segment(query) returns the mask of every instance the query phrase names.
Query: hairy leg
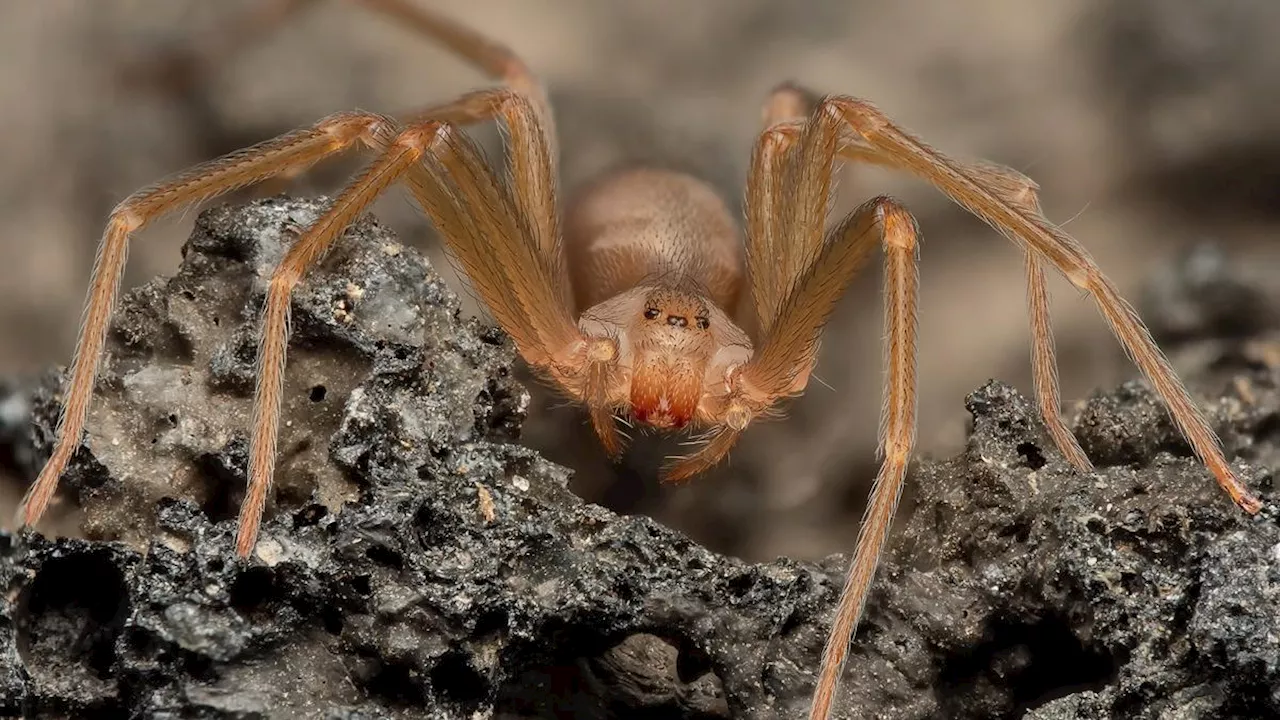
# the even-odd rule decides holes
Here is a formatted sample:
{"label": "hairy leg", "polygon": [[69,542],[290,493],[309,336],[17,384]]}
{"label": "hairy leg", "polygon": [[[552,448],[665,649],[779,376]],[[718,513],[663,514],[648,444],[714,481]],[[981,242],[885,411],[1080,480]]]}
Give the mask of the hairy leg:
{"label": "hairy leg", "polygon": [[560,271],[555,285],[564,291],[565,302],[569,302],[569,281],[560,246],[560,218],[557,192],[559,149],[553,114],[544,84],[518,55],[505,45],[464,24],[408,0],[348,0],[383,15],[443,46],[490,76],[501,81],[506,87],[468,93],[459,99],[404,114],[406,125],[436,120],[461,126],[500,118],[509,133],[510,166],[517,185],[515,197],[524,218],[534,229],[538,248]]}
{"label": "hairy leg", "polygon": [[[915,384],[917,277],[916,265],[917,229],[908,210],[889,198],[876,198],[853,212],[831,232],[823,233],[832,178],[842,145],[840,133],[831,131],[833,117],[815,111],[783,157],[769,163],[769,145],[778,143],[779,125],[763,133],[758,144],[752,174],[785,172],[784,184],[754,176],[749,188],[772,187],[778,193],[769,199],[774,204],[748,216],[748,256],[754,284],[761,276],[761,263],[775,266],[769,282],[779,282],[786,292],[771,303],[759,303],[769,328],[750,360],[731,379],[725,414],[728,421],[702,451],[676,465],[673,473],[684,473],[716,463],[750,420],[793,391],[798,375],[814,364],[820,333],[836,303],[878,240],[886,253],[886,385],[880,437],[884,455],[824,653],[810,718],[828,718],[841,671],[895,513],[915,437]],[[761,202],[762,198],[752,194],[747,201]]]}
{"label": "hairy leg", "polygon": [[[188,42],[179,53],[168,53],[129,64],[124,71],[126,83],[154,87],[169,92],[189,92],[191,85],[225,64],[232,58],[271,36],[317,4],[318,0],[258,0],[246,10],[233,14],[226,25]],[[544,84],[521,58],[505,45],[464,24],[410,0],[345,0],[388,19],[441,45],[486,74],[530,99],[538,116],[554,169],[558,151],[553,115]],[[491,119],[495,114],[495,105],[475,93],[458,100],[398,114],[407,125],[435,119],[460,125]]]}
{"label": "hairy leg", "polygon": [[[1169,407],[1170,413],[1196,452],[1231,498],[1247,512],[1256,513],[1262,505],[1237,479],[1225,459],[1214,434],[1135,313],[1099,269],[1084,248],[1041,215],[1031,187],[1017,188],[1008,169],[994,170],[995,166],[965,165],[949,159],[906,133],[867,102],[845,97],[827,97],[819,104],[806,128],[802,154],[812,148],[904,170],[925,179],[1018,244],[1039,262],[1049,262],[1074,284],[1091,295],[1121,343]],[[823,662],[812,718],[826,718],[839,676],[839,667],[861,614],[861,606],[850,599],[863,595],[872,580],[870,574],[859,574],[846,588]],[[816,207],[817,194],[801,186],[787,208]],[[859,559],[872,550],[865,528],[855,553],[854,570]],[[1052,363],[1052,355],[1041,341],[1038,351],[1042,371]],[[803,223],[810,214],[800,209],[792,223]],[[1032,301],[1043,294],[1043,285],[1032,288]],[[760,387],[757,381],[745,383],[747,387]],[[803,241],[805,233],[795,233]],[[1038,312],[1033,306],[1033,322]]]}
{"label": "hairy leg", "polygon": [[[752,305],[755,312],[752,321],[753,335],[762,336],[771,328],[786,290],[779,264],[767,260],[783,250],[783,216],[776,210],[789,167],[793,162],[793,152],[807,119],[818,99],[813,93],[793,83],[783,83],[771,92],[763,108],[763,127],[754,147],[747,181],[746,204],[747,219],[746,246]],[[797,376],[792,392],[800,393],[807,384],[812,371],[811,367]]]}
{"label": "hairy leg", "polygon": [[[784,247],[785,217],[780,211],[787,173],[794,161],[795,149],[813,102],[810,93],[794,85],[785,83],[772,90],[762,109],[763,128],[754,146],[746,184],[746,250],[748,277],[754,318],[753,333],[762,337],[769,332],[783,302],[785,293],[790,289],[775,260]],[[697,451],[679,459],[665,470],[662,477],[664,482],[683,482],[709,469],[726,457],[749,420],[735,427],[732,419],[729,425],[715,429]],[[812,370],[811,366],[796,376],[797,391],[802,389]]]}
{"label": "hairy leg", "polygon": [[1072,465],[1083,472],[1092,472],[1093,465],[1062,417],[1055,346],[1052,332],[1045,272],[1042,260],[1033,252],[1026,252],[1026,265],[1029,314],[1032,343],[1032,365],[1035,393],[1042,419],[1050,436],[1061,453]]}
{"label": "hairy leg", "polygon": [[[1053,441],[1065,458],[1075,467],[1086,472],[1093,470],[1092,464],[1062,417],[1057,362],[1050,321],[1049,304],[1043,261],[1032,247],[1025,248],[1026,259],[1029,315],[1032,343],[1032,364],[1035,393],[1042,419]],[[993,163],[977,162],[957,165],[1001,199],[1031,215],[1043,217],[1038,197],[1038,184],[1017,171]],[[793,116],[807,117],[819,101],[821,96],[801,86],[788,83],[775,90],[766,108],[766,122],[780,122]],[[839,153],[842,158],[899,170],[908,168],[855,137],[842,138]]]}
{"label": "hairy leg", "polygon": [[[843,266],[832,264],[830,239],[818,245],[815,226],[824,217],[833,155],[904,170],[927,180],[1024,248],[1035,264],[1029,273],[1038,273],[1042,262],[1050,262],[1074,284],[1092,295],[1122,344],[1165,400],[1172,415],[1196,451],[1231,497],[1247,512],[1257,512],[1261,505],[1233,475],[1210,429],[1130,306],[1124,302],[1081,245],[1041,216],[1033,183],[1014,171],[987,164],[966,165],[949,159],[908,135],[864,101],[830,96],[822,101],[805,126],[797,144],[795,128],[783,122],[765,131],[756,146],[748,202],[770,199],[758,212],[748,211],[748,259],[753,278],[769,277],[774,287],[801,287],[804,279],[825,272],[829,285],[815,289],[804,305],[819,308],[818,296],[838,296],[846,283]],[[790,299],[752,287],[764,325],[774,327],[753,358],[731,381],[726,427],[720,428],[701,451],[672,468],[675,475],[688,475],[713,465],[728,451],[745,424],[785,392],[802,358],[811,353],[825,314],[789,314]],[[826,652],[813,717],[825,719],[839,676],[839,666],[860,617],[873,566],[883,540],[865,528],[855,551],[854,566]],[[1042,411],[1060,449],[1079,466],[1089,466],[1062,423],[1057,406],[1056,366],[1047,325],[1047,296],[1037,274],[1029,284],[1033,328],[1037,326],[1034,360]],[[765,264],[781,253],[794,253],[788,263]]]}
{"label": "hairy leg", "polygon": [[859,621],[895,515],[916,435],[916,382],[918,281],[916,224],[909,212],[892,200],[878,198],[856,212],[879,215],[881,241],[885,250],[885,355],[886,371],[880,434],[880,444],[883,460],[875,481],[823,655],[810,713],[811,720],[825,720],[829,715],[852,638]]}
{"label": "hairy leg", "polygon": [[[590,379],[604,374],[617,358],[617,345],[612,339],[588,339],[578,330],[565,289],[555,281],[564,268],[543,252],[537,224],[522,214],[528,206],[528,188],[512,157],[512,185],[499,182],[472,141],[454,126],[434,120],[408,125],[367,169],[346,187],[323,217],[316,221],[292,247],[273,274],[263,318],[249,470],[249,490],[241,512],[236,552],[246,557],[253,549],[274,470],[288,334],[290,295],[304,274],[381,192],[397,181],[404,181],[462,266],[485,305],[512,338],[524,360],[581,398],[594,391]],[[508,93],[509,110],[534,144],[538,143],[538,117],[530,99],[517,93]]]}
{"label": "hairy leg", "polygon": [[269,285],[261,325],[248,472],[249,484],[239,517],[236,553],[246,558],[254,547],[274,472],[289,325],[291,295],[304,273],[322,257],[346,228],[388,187],[409,171],[437,141],[444,126],[438,123],[428,123],[401,131],[373,163],[344,189],[321,218],[315,221],[291,246],[276,268]]}
{"label": "hairy leg", "polygon": [[1090,294],[1121,344],[1164,401],[1174,421],[1195,452],[1236,504],[1252,515],[1261,509],[1261,503],[1238,479],[1223,454],[1219,440],[1131,306],[1120,295],[1113,283],[1103,274],[1086,250],[1075,240],[1031,208],[1013,203],[971,170],[945,156],[905,132],[869,103],[849,97],[829,97],[822,102],[814,117],[827,117],[828,133],[836,137],[849,132],[890,163],[924,179],[1016,243],[1056,267],[1072,284]]}
{"label": "hairy leg", "polygon": [[[528,217],[538,225],[540,245],[550,253],[558,252],[554,239],[558,237],[559,216],[556,195],[556,183],[559,151],[553,116],[544,84],[518,55],[502,44],[469,27],[410,0],[347,0],[445,47],[486,74],[503,82],[506,87],[469,93],[458,99],[399,114],[406,127],[435,120],[460,126],[500,118],[509,129],[514,172],[526,187],[520,198]],[[316,4],[318,0],[259,0],[247,10],[234,15],[226,26],[199,39],[179,58],[167,55],[131,65],[125,76],[140,82],[172,91],[186,91],[195,79],[226,63],[232,57],[273,34]],[[509,100],[514,93],[527,98],[534,111],[532,116],[517,111]],[[183,68],[180,79],[170,78],[170,66]]]}
{"label": "hairy leg", "polygon": [[92,275],[81,331],[77,342],[66,398],[53,453],[24,499],[20,512],[21,525],[34,525],[43,514],[56,489],[60,477],[80,442],[92,399],[94,385],[131,237],[160,217],[265,179],[309,166],[359,143],[374,146],[383,141],[378,135],[390,122],[380,116],[364,113],[344,113],[328,117],[310,128],[292,132],[190,169],[156,185],[133,194],[113,210],[100,244]]}
{"label": "hairy leg", "polygon": [[[1093,471],[1093,465],[1062,417],[1058,369],[1050,316],[1044,261],[1033,248],[1025,248],[1029,316],[1032,345],[1031,356],[1035,394],[1042,419],[1051,438],[1062,454],[1073,466],[1084,472]],[[1038,184],[1010,168],[990,163],[973,163],[964,166],[965,170],[1010,204],[1036,216],[1042,216],[1038,195]]]}

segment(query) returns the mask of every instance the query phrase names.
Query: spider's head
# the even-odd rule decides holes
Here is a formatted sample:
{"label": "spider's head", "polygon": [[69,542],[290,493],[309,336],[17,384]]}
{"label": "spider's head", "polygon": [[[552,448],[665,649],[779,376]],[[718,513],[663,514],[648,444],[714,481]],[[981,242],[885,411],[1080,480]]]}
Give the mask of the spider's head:
{"label": "spider's head", "polygon": [[633,356],[630,396],[633,419],[658,428],[682,428],[693,418],[702,395],[706,367],[715,350],[715,339],[711,330],[712,314],[707,302],[699,295],[659,287],[648,292],[639,308],[639,317],[632,318],[630,338]]}
{"label": "spider's head", "polygon": [[695,419],[717,423],[728,369],[746,361],[751,355],[750,339],[723,311],[699,292],[648,285],[629,290],[586,310],[579,321],[580,329],[589,337],[608,337],[617,343],[617,362],[625,371],[617,375],[625,384],[611,389],[609,396],[627,407],[633,420],[661,429],[680,429]]}

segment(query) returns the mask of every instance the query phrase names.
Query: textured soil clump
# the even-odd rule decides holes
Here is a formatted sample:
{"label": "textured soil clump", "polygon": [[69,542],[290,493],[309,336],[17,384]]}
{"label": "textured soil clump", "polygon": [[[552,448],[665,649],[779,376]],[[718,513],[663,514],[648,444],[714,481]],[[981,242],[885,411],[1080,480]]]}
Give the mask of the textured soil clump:
{"label": "textured soil clump", "polygon": [[[359,222],[295,296],[278,484],[256,553],[247,563],[232,557],[235,514],[242,491],[256,347],[255,323],[272,266],[292,238],[323,209],[322,201],[279,198],[204,212],[186,248],[180,273],[128,293],[117,316],[87,440],[63,481],[64,508],[86,537],[52,540],[34,534],[0,535],[0,715],[13,717],[306,718],[793,718],[803,716],[845,560],[749,564],[708,550],[644,517],[625,517],[579,500],[568,489],[570,473],[517,444],[529,396],[512,375],[516,358],[506,337],[481,321],[460,319],[458,301],[425,261],[370,218]],[[1269,505],[1252,519],[1235,508],[1194,458],[1145,384],[1133,382],[1091,398],[1075,413],[1074,428],[1099,470],[1081,475],[1060,459],[1028,401],[1006,385],[990,382],[967,399],[974,424],[965,451],[949,460],[919,460],[909,473],[918,495],[894,533],[848,667],[839,715],[851,718],[1253,718],[1280,715],[1280,537],[1270,471],[1280,454],[1280,395],[1275,347],[1265,330],[1197,342],[1180,324],[1182,347],[1195,362],[1194,384],[1243,475]],[[47,455],[57,417],[61,376],[51,372],[31,399],[34,457]],[[13,463],[35,465],[16,433],[5,431]]]}

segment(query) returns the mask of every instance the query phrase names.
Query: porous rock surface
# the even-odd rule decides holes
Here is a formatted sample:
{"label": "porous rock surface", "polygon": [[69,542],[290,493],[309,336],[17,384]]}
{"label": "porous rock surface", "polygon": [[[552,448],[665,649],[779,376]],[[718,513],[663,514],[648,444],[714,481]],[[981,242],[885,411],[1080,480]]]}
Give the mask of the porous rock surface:
{"label": "porous rock surface", "polygon": [[[302,718],[794,718],[803,716],[845,561],[748,563],[713,553],[644,517],[623,517],[577,499],[566,489],[569,473],[517,444],[528,395],[512,377],[514,354],[505,336],[481,322],[459,320],[457,300],[422,259],[371,220],[361,220],[296,294],[276,498],[253,559],[232,557],[235,511],[242,492],[258,313],[270,270],[289,240],[323,209],[322,201],[279,198],[202,214],[178,275],[128,293],[116,321],[85,447],[63,480],[64,498],[82,509],[85,538],[52,540],[30,533],[0,536],[0,715],[13,717]],[[1100,469],[1087,476],[1059,458],[1026,398],[994,381],[969,396],[973,428],[966,450],[952,459],[914,463],[909,479],[920,491],[893,537],[846,673],[839,715],[850,718],[1258,718],[1280,714],[1280,533],[1269,470],[1280,456],[1278,369],[1266,340],[1218,341],[1213,362],[1198,378],[1210,416],[1243,474],[1269,504],[1253,519],[1233,507],[1193,457],[1145,386],[1135,382],[1091,398],[1076,415],[1076,431]],[[36,456],[47,453],[57,415],[59,376],[51,373],[32,399]]]}

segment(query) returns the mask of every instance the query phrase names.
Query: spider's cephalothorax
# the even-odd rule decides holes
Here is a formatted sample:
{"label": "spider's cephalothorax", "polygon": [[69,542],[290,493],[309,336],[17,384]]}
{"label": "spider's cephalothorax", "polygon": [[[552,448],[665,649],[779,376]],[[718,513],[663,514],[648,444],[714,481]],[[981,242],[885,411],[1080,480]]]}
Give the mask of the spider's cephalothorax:
{"label": "spider's cephalothorax", "polygon": [[[667,480],[687,479],[723,460],[752,419],[804,388],[816,358],[819,336],[839,297],[876,248],[883,251],[887,369],[880,442],[883,459],[823,656],[810,718],[828,718],[842,666],[892,521],[915,438],[917,227],[907,208],[887,197],[872,198],[827,229],[833,177],[841,161],[868,163],[909,173],[930,183],[1019,245],[1026,254],[1035,384],[1042,417],[1061,454],[1083,472],[1092,466],[1060,416],[1055,357],[1049,327],[1045,266],[1053,267],[1094,300],[1121,343],[1168,406],[1175,423],[1230,497],[1250,514],[1261,508],[1227,463],[1217,438],[1139,319],[1081,245],[1041,215],[1035,182],[1006,167],[953,160],[913,137],[867,101],[845,96],[818,97],[788,84],[771,93],[752,153],[744,233],[708,185],[683,173],[635,168],[596,180],[561,211],[557,190],[557,137],[545,90],[527,66],[506,47],[409,0],[357,0],[442,44],[504,83],[413,114],[403,123],[371,113],[349,111],[194,168],[126,198],[112,213],[103,236],[54,452],[23,501],[22,522],[34,525],[44,512],[82,435],[130,237],[158,218],[249,184],[295,173],[352,147],[370,148],[377,158],[290,247],[270,280],[263,316],[246,497],[240,514],[237,553],[247,557],[253,549],[274,472],[291,293],[306,272],[385,188],[401,181],[434,225],[493,317],[511,336],[523,360],[589,409],[593,427],[612,453],[621,449],[615,411],[662,429],[694,424],[708,429],[704,446],[667,469]],[[283,23],[308,2],[261,0],[277,4],[277,12],[253,13],[222,41],[197,44],[212,54],[239,53],[244,39],[264,37],[263,25]],[[509,137],[508,173],[496,173],[460,127],[496,118]],[[217,56],[199,58],[198,67],[216,66]]]}
{"label": "spider's cephalothorax", "polygon": [[634,169],[608,174],[587,187],[567,208],[565,240],[570,272],[579,304],[587,303],[578,322],[586,336],[615,338],[618,346],[617,370],[609,396],[619,413],[659,429],[680,429],[692,422],[707,425],[716,423],[714,400],[724,394],[727,374],[733,366],[745,363],[751,353],[750,341],[731,316],[743,283],[742,235],[719,196],[706,183],[684,173],[653,169]]}
{"label": "spider's cephalothorax", "polygon": [[580,326],[587,335],[606,335],[618,342],[617,385],[611,396],[618,409],[636,421],[661,429],[679,429],[696,420],[703,425],[715,423],[716,401],[724,395],[729,371],[748,360],[752,351],[747,336],[726,313],[696,293],[671,287],[641,286],[589,309],[580,319]]}

